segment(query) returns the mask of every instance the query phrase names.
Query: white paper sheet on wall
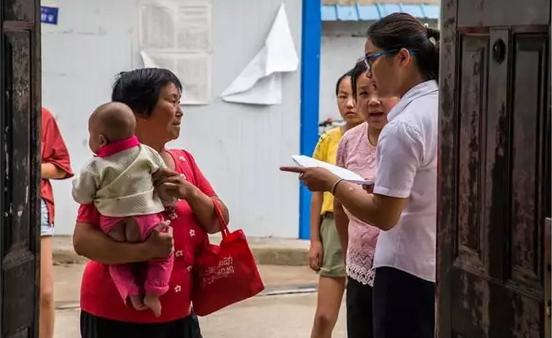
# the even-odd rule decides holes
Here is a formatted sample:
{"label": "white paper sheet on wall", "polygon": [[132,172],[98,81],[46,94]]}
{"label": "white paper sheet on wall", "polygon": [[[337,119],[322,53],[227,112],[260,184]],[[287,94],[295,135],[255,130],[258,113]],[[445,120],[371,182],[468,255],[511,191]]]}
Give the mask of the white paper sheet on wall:
{"label": "white paper sheet on wall", "polygon": [[139,42],[141,47],[147,49],[176,49],[176,45],[175,40],[177,19],[175,13],[177,4],[172,1],[151,1],[143,4],[140,8],[139,14],[140,18],[139,25]]}
{"label": "white paper sheet on wall", "polygon": [[142,49],[157,49],[194,52],[206,52],[210,50],[211,46],[211,7],[208,0],[188,0],[184,1],[168,0],[147,0],[142,2],[139,13],[139,31],[140,45]]}
{"label": "white paper sheet on wall", "polygon": [[211,8],[209,0],[145,0],[141,2],[139,13],[139,41],[142,60],[145,67],[159,67],[166,68],[174,72],[179,78],[183,85],[182,104],[206,104],[210,101],[211,83]]}
{"label": "white paper sheet on wall", "polygon": [[180,6],[178,19],[180,26],[177,32],[176,41],[178,48],[186,50],[209,51],[211,44],[211,33],[210,29],[211,25],[210,8],[207,4],[203,6],[194,6],[190,5],[186,6]]}
{"label": "white paper sheet on wall", "polygon": [[229,102],[269,105],[278,104],[282,102],[282,73],[295,71],[297,70],[299,61],[290,30],[284,4],[282,3],[263,47],[230,85],[221,95],[223,100]]}
{"label": "white paper sheet on wall", "polygon": [[181,104],[205,104],[209,102],[209,94],[211,91],[209,78],[211,78],[211,58],[210,54],[192,53],[156,52],[142,51],[140,52],[145,67],[165,68],[172,70],[180,80],[183,87]]}

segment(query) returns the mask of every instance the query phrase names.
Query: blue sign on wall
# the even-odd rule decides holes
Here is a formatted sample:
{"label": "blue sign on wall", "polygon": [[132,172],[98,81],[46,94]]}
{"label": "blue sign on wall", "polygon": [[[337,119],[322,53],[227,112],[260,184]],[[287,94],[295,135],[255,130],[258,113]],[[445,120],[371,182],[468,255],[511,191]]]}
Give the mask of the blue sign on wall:
{"label": "blue sign on wall", "polygon": [[55,7],[41,6],[41,22],[46,24],[50,24],[57,25],[58,23],[58,14],[59,8]]}

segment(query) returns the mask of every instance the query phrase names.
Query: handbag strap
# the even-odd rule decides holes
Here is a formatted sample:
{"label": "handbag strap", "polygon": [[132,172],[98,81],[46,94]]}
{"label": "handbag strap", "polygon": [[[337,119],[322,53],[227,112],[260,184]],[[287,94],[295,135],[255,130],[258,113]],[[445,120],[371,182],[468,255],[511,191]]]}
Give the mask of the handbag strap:
{"label": "handbag strap", "polygon": [[227,223],[223,215],[222,209],[222,205],[220,201],[216,198],[214,197],[212,198],[214,210],[216,214],[219,221],[220,230],[223,237],[223,238],[227,236],[229,233],[228,226],[227,228]]}

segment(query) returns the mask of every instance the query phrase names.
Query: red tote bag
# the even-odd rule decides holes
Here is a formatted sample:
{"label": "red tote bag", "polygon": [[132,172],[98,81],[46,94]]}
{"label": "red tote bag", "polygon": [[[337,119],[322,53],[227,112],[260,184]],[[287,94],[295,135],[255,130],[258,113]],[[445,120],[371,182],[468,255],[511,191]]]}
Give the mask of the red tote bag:
{"label": "red tote bag", "polygon": [[196,259],[194,267],[194,279],[192,299],[194,312],[201,316],[205,316],[229,305],[251,297],[261,292],[264,288],[255,260],[248,245],[244,232],[240,230],[229,232],[221,210],[221,206],[219,200],[213,199],[214,208],[220,223],[222,238],[221,245],[207,244]]}

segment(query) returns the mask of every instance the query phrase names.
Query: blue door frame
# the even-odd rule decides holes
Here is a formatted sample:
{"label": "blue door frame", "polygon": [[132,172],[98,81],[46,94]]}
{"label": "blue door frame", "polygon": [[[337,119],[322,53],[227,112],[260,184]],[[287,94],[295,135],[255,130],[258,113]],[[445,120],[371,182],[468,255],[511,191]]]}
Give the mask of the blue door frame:
{"label": "blue door frame", "polygon": [[[318,140],[319,98],[320,64],[321,18],[321,5],[320,0],[303,0],[302,4],[302,38],[301,69],[301,93],[300,150],[301,154],[311,155]],[[299,238],[304,239],[310,239],[310,209],[311,193],[301,184],[300,193]]]}

